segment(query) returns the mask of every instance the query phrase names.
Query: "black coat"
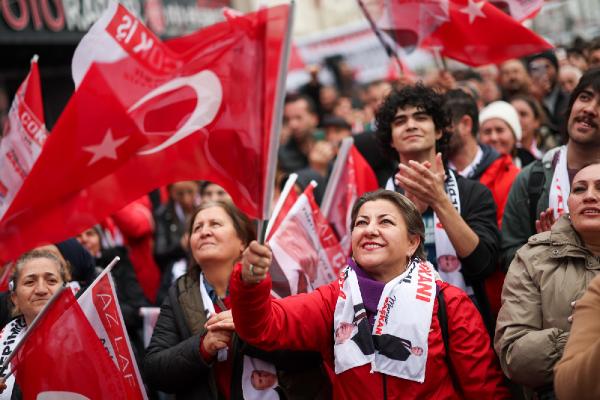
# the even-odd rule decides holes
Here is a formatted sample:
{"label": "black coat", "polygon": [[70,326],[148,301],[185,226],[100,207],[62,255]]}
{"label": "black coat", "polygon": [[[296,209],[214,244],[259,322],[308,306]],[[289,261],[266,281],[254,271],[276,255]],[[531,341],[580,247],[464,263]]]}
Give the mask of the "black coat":
{"label": "black coat", "polygon": [[[150,344],[146,351],[144,366],[145,381],[153,389],[175,394],[176,399],[220,399],[211,363],[206,363],[200,354],[200,340],[205,333],[204,324],[206,320],[197,280],[191,278],[187,273],[177,280],[171,288],[161,306],[160,314],[156,324]],[[328,385],[324,374],[317,374],[316,379],[312,379],[313,387],[303,388],[311,394],[298,394],[302,391],[288,383],[294,379],[293,373],[305,374],[315,370],[320,373],[321,357],[318,353],[296,352],[265,352],[251,347],[242,342],[237,336],[233,334],[233,342],[229,351],[233,354],[233,366],[231,392],[231,399],[242,399],[241,378],[244,354],[263,359],[274,364],[278,370],[287,370],[289,379],[280,382],[280,386],[293,388],[290,393],[294,393],[293,399],[314,399],[323,392],[322,387]]]}

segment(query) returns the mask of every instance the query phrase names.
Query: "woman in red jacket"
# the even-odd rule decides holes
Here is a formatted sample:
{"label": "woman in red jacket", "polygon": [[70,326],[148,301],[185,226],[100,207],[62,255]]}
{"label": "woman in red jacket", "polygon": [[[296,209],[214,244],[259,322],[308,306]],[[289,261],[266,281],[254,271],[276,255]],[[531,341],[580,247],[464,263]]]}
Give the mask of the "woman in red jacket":
{"label": "woman in red jacket", "polygon": [[[270,248],[253,241],[245,251],[242,262],[236,266],[230,284],[233,316],[238,334],[249,343],[265,350],[286,349],[320,351],[333,384],[335,399],[461,399],[497,399],[509,398],[482,319],[466,293],[436,279],[436,272],[425,260],[423,241],[424,227],[420,214],[412,203],[403,196],[391,191],[380,190],[363,195],[352,209],[352,259],[340,275],[339,280],[310,293],[274,300],[270,298],[271,280],[267,272],[272,260]],[[213,321],[207,329],[219,329],[220,321]]]}

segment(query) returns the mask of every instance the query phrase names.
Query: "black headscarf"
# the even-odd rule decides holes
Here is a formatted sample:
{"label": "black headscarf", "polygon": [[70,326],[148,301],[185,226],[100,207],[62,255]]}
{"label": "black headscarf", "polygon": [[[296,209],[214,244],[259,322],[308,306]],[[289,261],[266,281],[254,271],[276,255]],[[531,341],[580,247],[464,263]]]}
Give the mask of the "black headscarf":
{"label": "black headscarf", "polygon": [[64,258],[71,264],[72,270],[72,280],[85,284],[89,284],[93,280],[95,271],[95,264],[93,259],[89,252],[73,237],[62,242],[55,244]]}

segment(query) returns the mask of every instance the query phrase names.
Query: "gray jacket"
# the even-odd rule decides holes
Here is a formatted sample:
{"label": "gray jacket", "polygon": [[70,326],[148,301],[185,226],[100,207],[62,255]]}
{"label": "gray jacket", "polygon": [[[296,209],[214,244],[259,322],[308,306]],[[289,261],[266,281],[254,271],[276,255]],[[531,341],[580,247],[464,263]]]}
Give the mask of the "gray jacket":
{"label": "gray jacket", "polygon": [[512,380],[531,389],[551,388],[553,377],[553,367],[561,357],[569,334],[570,326],[567,318],[574,312],[571,303],[582,296],[591,280],[600,272],[600,263],[584,245],[572,226],[568,215],[563,215],[554,225],[551,230],[532,236],[526,245],[518,250],[508,270],[502,293],[502,306],[498,316],[494,346],[505,374]]}

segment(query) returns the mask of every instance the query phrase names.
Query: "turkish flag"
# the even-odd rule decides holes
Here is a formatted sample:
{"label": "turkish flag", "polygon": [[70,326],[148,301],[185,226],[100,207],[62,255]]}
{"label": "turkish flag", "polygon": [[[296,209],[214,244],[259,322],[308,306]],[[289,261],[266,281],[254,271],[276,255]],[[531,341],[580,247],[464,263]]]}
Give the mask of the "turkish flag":
{"label": "turkish flag", "polygon": [[5,213],[18,192],[40,153],[48,134],[45,126],[39,70],[36,56],[32,59],[30,71],[18,89],[8,114],[7,124],[3,130],[3,134],[0,144],[0,218]]}
{"label": "turkish flag", "polygon": [[343,142],[337,157],[323,198],[322,207],[324,215],[331,224],[339,239],[341,245],[347,255],[351,253],[351,232],[350,228],[352,207],[357,199],[366,192],[373,191],[379,188],[377,179],[372,169],[358,150],[354,147],[352,138],[346,138]]}
{"label": "turkish flag", "polygon": [[[270,270],[274,283],[274,291],[277,296],[282,297],[308,292],[335,279],[340,269],[346,262],[346,256],[328,222],[321,212],[314,198],[314,184],[310,184],[284,216],[279,226],[273,232],[268,242],[273,252],[274,263]],[[285,277],[285,284],[281,286],[282,276]]]}
{"label": "turkish flag", "polygon": [[61,291],[40,318],[39,322],[24,341],[12,361],[12,368],[15,372],[15,378],[21,389],[24,399],[58,398],[63,399],[110,399],[122,399],[127,398],[118,370],[87,320],[74,297],[72,291],[67,288]]}
{"label": "turkish flag", "polygon": [[541,9],[544,3],[544,0],[489,0],[490,3],[516,20],[520,22],[525,21],[523,20],[534,18]]}
{"label": "turkish flag", "polygon": [[234,18],[186,36],[163,43],[126,9],[114,2],[84,38],[76,51],[73,69],[77,90],[57,124],[36,165],[38,174],[31,174],[0,224],[0,259],[8,260],[39,244],[59,241],[82,231],[153,189],[177,180],[205,179],[221,184],[242,210],[253,217],[264,218],[269,148],[280,61],[288,20],[288,6],[281,6]]}
{"label": "turkish flag", "polygon": [[131,346],[114,287],[114,281],[107,267],[86,290],[78,299],[79,304],[94,331],[106,348],[119,372],[124,384],[127,399],[146,399],[147,397],[139,371]]}
{"label": "turkish flag", "polygon": [[439,52],[443,55],[472,66],[476,66],[502,62],[508,59],[517,58],[544,51],[554,47],[532,31],[502,12],[486,1],[464,0],[449,0],[449,19],[443,24],[428,38],[423,42],[423,46]]}
{"label": "turkish flag", "polygon": [[536,34],[519,23],[484,0],[375,0],[368,8],[378,27],[386,32],[401,46],[409,51],[417,47],[429,48],[443,55],[472,66],[498,63],[511,58],[517,58],[553,48],[550,44]]}

